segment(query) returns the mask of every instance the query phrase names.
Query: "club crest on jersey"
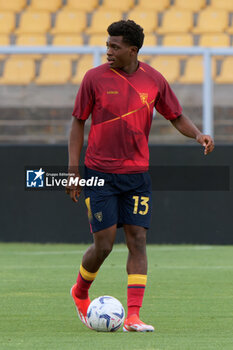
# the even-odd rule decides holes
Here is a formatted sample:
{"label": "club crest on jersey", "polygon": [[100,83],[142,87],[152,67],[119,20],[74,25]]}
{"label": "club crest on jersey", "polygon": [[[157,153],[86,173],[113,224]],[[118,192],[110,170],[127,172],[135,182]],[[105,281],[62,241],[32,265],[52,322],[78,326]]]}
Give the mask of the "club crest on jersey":
{"label": "club crest on jersey", "polygon": [[102,212],[98,212],[94,214],[95,218],[100,222],[102,221],[103,217]]}
{"label": "club crest on jersey", "polygon": [[141,100],[142,103],[145,104],[147,103],[148,95],[148,93],[139,93]]}

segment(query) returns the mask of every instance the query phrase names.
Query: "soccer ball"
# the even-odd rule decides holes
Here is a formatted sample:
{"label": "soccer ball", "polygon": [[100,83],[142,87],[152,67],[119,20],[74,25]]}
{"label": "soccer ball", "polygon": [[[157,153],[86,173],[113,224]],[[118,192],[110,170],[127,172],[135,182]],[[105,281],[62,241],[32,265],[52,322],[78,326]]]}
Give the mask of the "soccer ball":
{"label": "soccer ball", "polygon": [[91,328],[97,331],[108,332],[113,332],[118,330],[121,326],[124,320],[125,312],[123,307],[119,300],[111,296],[100,296],[92,301],[88,308],[87,313],[87,317],[89,324]]}

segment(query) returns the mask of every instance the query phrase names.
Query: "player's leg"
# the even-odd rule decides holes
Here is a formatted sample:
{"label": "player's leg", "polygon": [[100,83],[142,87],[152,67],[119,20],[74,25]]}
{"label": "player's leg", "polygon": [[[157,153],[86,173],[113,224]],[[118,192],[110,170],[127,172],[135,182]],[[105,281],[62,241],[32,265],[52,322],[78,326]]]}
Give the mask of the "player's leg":
{"label": "player's leg", "polygon": [[128,248],[127,273],[130,274],[139,274],[146,275],[147,273],[147,264],[146,241],[146,237],[147,229],[143,227],[134,225],[126,225],[125,223],[124,227],[126,242]]}
{"label": "player's leg", "polygon": [[154,327],[144,324],[139,317],[139,312],[142,305],[147,279],[147,265],[146,242],[146,236],[150,223],[152,204],[151,181],[148,173],[141,173],[143,174],[129,175],[129,187],[131,182],[135,188],[121,195],[120,219],[125,231],[126,240],[128,251],[127,271],[128,275],[127,302],[128,310],[126,319],[124,323],[124,331],[153,331]]}
{"label": "player's leg", "polygon": [[94,243],[88,248],[83,257],[76,283],[71,289],[71,294],[75,303],[79,318],[87,326],[89,326],[87,320],[87,310],[89,305],[91,301],[88,294],[89,289],[94,281],[97,275],[99,268],[110,253],[112,249],[114,243],[116,232],[116,224],[110,227],[100,231],[94,233]]}
{"label": "player's leg", "polygon": [[89,247],[83,257],[82,264],[84,268],[91,272],[96,272],[102,264],[106,257],[111,253],[113,245],[115,240],[116,232],[116,223],[115,225],[94,233],[93,234],[94,243]]}
{"label": "player's leg", "polygon": [[136,314],[139,318],[139,313],[142,306],[143,299],[147,280],[147,265],[146,242],[146,234],[147,230],[143,227],[132,225],[124,225],[125,234],[126,238],[126,242],[128,249],[127,271],[128,275],[127,303],[128,310],[127,317]]}
{"label": "player's leg", "polygon": [[87,309],[90,303],[88,292],[97,275],[99,269],[103,262],[111,251],[115,239],[118,214],[118,208],[117,197],[111,184],[111,174],[105,174],[86,168],[85,171],[85,178],[87,180],[94,176],[95,177],[104,178],[106,183],[104,187],[86,186],[84,190],[85,196],[85,201],[88,212],[88,217],[93,235],[93,244],[88,248],[83,257],[78,275],[77,282],[72,288],[72,296],[75,302],[80,319],[87,325],[86,319]]}
{"label": "player's leg", "polygon": [[146,242],[146,235],[147,231],[144,227],[132,225],[124,225],[127,246],[129,251],[128,253],[127,268],[128,277],[127,300],[127,304],[128,310],[126,319],[124,323],[124,331],[134,331],[145,332],[154,330],[153,326],[147,325],[140,320],[139,315],[140,309],[142,306],[144,295],[147,279],[147,265]]}
{"label": "player's leg", "polygon": [[88,299],[88,290],[91,284],[94,280],[100,267],[105,259],[111,251],[115,239],[118,216],[118,201],[114,191],[115,190],[112,184],[112,175],[99,172],[85,167],[85,178],[87,181],[95,177],[103,179],[105,183],[104,186],[85,186],[84,191],[85,197],[85,201],[87,208],[87,212],[91,230],[93,234],[93,244],[88,248],[83,257],[77,281],[77,285],[75,291],[76,296],[81,299]]}
{"label": "player's leg", "polygon": [[115,240],[116,232],[116,224],[110,227],[100,231],[93,234],[94,243],[88,248],[83,257],[82,262],[77,280],[77,284],[75,290],[75,295],[80,299],[88,299],[88,291],[96,276],[100,267],[111,251]]}

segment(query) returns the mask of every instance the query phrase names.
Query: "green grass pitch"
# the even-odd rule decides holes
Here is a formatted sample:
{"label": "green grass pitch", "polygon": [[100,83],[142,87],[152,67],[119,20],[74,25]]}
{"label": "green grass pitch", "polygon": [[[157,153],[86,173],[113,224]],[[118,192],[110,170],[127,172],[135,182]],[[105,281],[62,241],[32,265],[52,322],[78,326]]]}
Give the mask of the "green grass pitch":
{"label": "green grass pitch", "polygon": [[[147,250],[149,261],[148,281],[141,316],[143,320],[155,326],[155,333],[123,333],[122,329],[115,333],[98,333],[87,328],[79,321],[69,291],[76,278],[77,271],[86,245],[71,245],[7,244],[1,243],[0,248],[0,349],[29,350],[105,350],[109,349],[118,350],[233,350],[233,247],[229,246],[149,245]],[[91,298],[103,295],[112,295],[118,298],[126,309],[126,288],[127,278],[125,270],[127,251],[124,245],[116,245],[113,251],[102,267],[90,291]]]}

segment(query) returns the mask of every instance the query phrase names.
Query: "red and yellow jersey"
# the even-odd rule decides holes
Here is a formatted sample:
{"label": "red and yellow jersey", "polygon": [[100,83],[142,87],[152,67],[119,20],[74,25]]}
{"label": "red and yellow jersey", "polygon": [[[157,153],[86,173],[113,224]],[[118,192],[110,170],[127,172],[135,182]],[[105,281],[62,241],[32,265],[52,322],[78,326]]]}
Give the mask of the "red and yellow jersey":
{"label": "red and yellow jersey", "polygon": [[110,68],[108,63],[102,65],[92,69],[87,72],[83,80],[77,95],[73,112],[73,116],[79,119],[86,120],[91,113],[92,119],[85,159],[85,165],[89,168],[108,173],[137,173],[147,171],[149,164],[149,157],[148,140],[153,114],[153,107],[168,120],[175,119],[182,114],[182,109],[176,97],[165,78],[157,71],[145,63],[139,62],[139,66],[136,72],[132,74],[128,74],[119,69]]}

